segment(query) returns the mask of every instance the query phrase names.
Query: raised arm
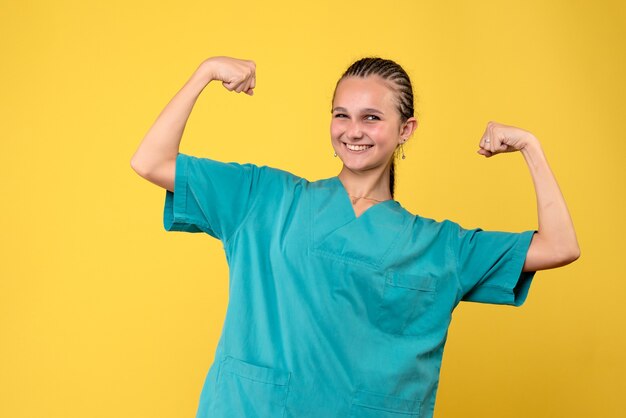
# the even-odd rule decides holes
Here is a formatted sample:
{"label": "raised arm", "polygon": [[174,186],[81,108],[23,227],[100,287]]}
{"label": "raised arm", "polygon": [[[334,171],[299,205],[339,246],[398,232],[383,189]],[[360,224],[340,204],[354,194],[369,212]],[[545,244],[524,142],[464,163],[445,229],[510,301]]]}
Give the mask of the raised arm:
{"label": "raised arm", "polygon": [[535,271],[559,267],[571,263],[580,257],[580,251],[571,217],[567,208],[566,203],[548,163],[539,141],[532,133],[518,128],[490,121],[480,141],[478,153],[487,157],[504,152],[520,151],[524,157],[531,173],[536,193],[538,216],[538,232],[534,235],[522,271]]}
{"label": "raised arm", "polygon": [[131,167],[142,177],[153,183],[174,192],[175,165],[183,132],[192,109],[198,97],[205,87],[213,80],[220,80],[226,89],[239,93],[243,91],[252,96],[255,85],[255,62],[220,56],[206,59],[199,66],[190,78],[181,89],[170,101],[162,111],[146,135],[131,159]]}

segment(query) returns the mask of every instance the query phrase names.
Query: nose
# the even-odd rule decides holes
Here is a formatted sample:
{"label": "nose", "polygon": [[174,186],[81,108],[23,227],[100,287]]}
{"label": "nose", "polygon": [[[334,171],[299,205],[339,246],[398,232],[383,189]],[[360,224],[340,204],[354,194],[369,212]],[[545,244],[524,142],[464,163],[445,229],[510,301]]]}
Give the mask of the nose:
{"label": "nose", "polygon": [[346,133],[349,138],[360,138],[362,135],[361,127],[358,121],[351,121],[347,129]]}

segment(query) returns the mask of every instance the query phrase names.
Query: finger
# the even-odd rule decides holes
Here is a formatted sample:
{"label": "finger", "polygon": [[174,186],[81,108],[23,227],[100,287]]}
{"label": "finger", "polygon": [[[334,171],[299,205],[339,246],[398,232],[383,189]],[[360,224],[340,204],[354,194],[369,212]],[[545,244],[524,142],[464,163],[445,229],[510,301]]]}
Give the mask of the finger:
{"label": "finger", "polygon": [[242,77],[242,75],[238,75],[236,79],[232,82],[233,91],[237,92],[237,93],[241,92],[246,82],[246,76]]}
{"label": "finger", "polygon": [[501,142],[499,138],[500,137],[494,136],[491,142],[491,147],[492,145],[491,152],[494,153],[494,154],[499,152]]}
{"label": "finger", "polygon": [[254,74],[253,74],[250,80],[249,86],[244,90],[247,94],[252,95],[253,95],[253,90],[255,86],[255,78]]}
{"label": "finger", "polygon": [[485,133],[481,139],[480,143],[480,147],[485,150],[490,150],[491,143],[491,139],[488,134],[489,133]]}
{"label": "finger", "polygon": [[253,75],[254,74],[252,70],[248,70],[250,71],[247,71],[244,77],[242,86],[240,91],[246,91],[249,89]]}
{"label": "finger", "polygon": [[250,84],[246,90],[244,90],[245,92],[251,96],[254,94],[254,77],[251,81],[250,79]]}
{"label": "finger", "polygon": [[493,154],[495,152],[495,148],[496,136],[494,131],[493,124],[490,122],[488,126],[488,136],[487,140],[489,141],[488,143],[488,147],[489,151]]}
{"label": "finger", "polygon": [[484,147],[486,136],[486,132],[484,132],[479,141],[478,147],[479,146],[480,148],[484,148]]}
{"label": "finger", "polygon": [[494,152],[496,153],[500,153],[506,151],[508,147],[506,142],[507,138],[501,134],[496,137],[496,141],[494,144]]}
{"label": "finger", "polygon": [[231,91],[235,88],[236,84],[236,80],[231,80],[233,81],[225,82],[227,81],[222,82],[222,83],[227,90]]}
{"label": "finger", "polygon": [[251,82],[251,79],[249,78],[247,78],[243,86],[241,91],[247,92],[249,90]]}
{"label": "finger", "polygon": [[489,125],[487,125],[484,132],[483,133],[479,142],[479,146],[484,149],[488,148],[489,142],[488,144],[487,139],[489,139]]}
{"label": "finger", "polygon": [[240,93],[244,88],[246,81],[246,79],[244,79],[240,81],[235,88],[235,91],[238,93]]}

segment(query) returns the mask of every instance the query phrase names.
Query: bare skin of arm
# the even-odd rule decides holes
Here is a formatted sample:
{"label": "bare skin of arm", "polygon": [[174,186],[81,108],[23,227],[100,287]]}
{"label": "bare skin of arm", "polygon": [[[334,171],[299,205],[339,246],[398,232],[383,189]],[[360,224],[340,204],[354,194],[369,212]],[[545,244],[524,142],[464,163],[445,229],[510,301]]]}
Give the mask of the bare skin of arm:
{"label": "bare skin of arm", "polygon": [[220,80],[226,89],[239,93],[243,91],[252,97],[255,84],[255,65],[253,61],[220,56],[204,60],[185,84],[170,101],[162,111],[146,135],[131,159],[131,167],[142,177],[149,181],[170,191],[174,191],[176,160],[185,126],[195,103],[200,94],[209,83],[214,80]]}
{"label": "bare skin of arm", "polygon": [[522,271],[535,271],[560,267],[571,263],[580,257],[580,251],[573,223],[566,204],[555,177],[550,168],[539,141],[532,133],[510,126],[490,122],[479,144],[480,148],[477,152],[487,158],[501,152],[521,151],[530,170],[536,192],[538,216],[538,232],[533,236]]}

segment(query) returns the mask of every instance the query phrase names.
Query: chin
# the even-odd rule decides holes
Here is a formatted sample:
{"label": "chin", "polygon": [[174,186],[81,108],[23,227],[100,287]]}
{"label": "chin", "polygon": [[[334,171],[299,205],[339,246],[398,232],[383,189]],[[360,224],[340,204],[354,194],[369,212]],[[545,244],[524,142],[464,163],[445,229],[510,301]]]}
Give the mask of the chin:
{"label": "chin", "polygon": [[357,162],[350,158],[345,158],[347,159],[342,159],[343,165],[348,169],[352,171],[366,171],[376,167],[376,165],[369,162],[361,161],[362,162]]}

